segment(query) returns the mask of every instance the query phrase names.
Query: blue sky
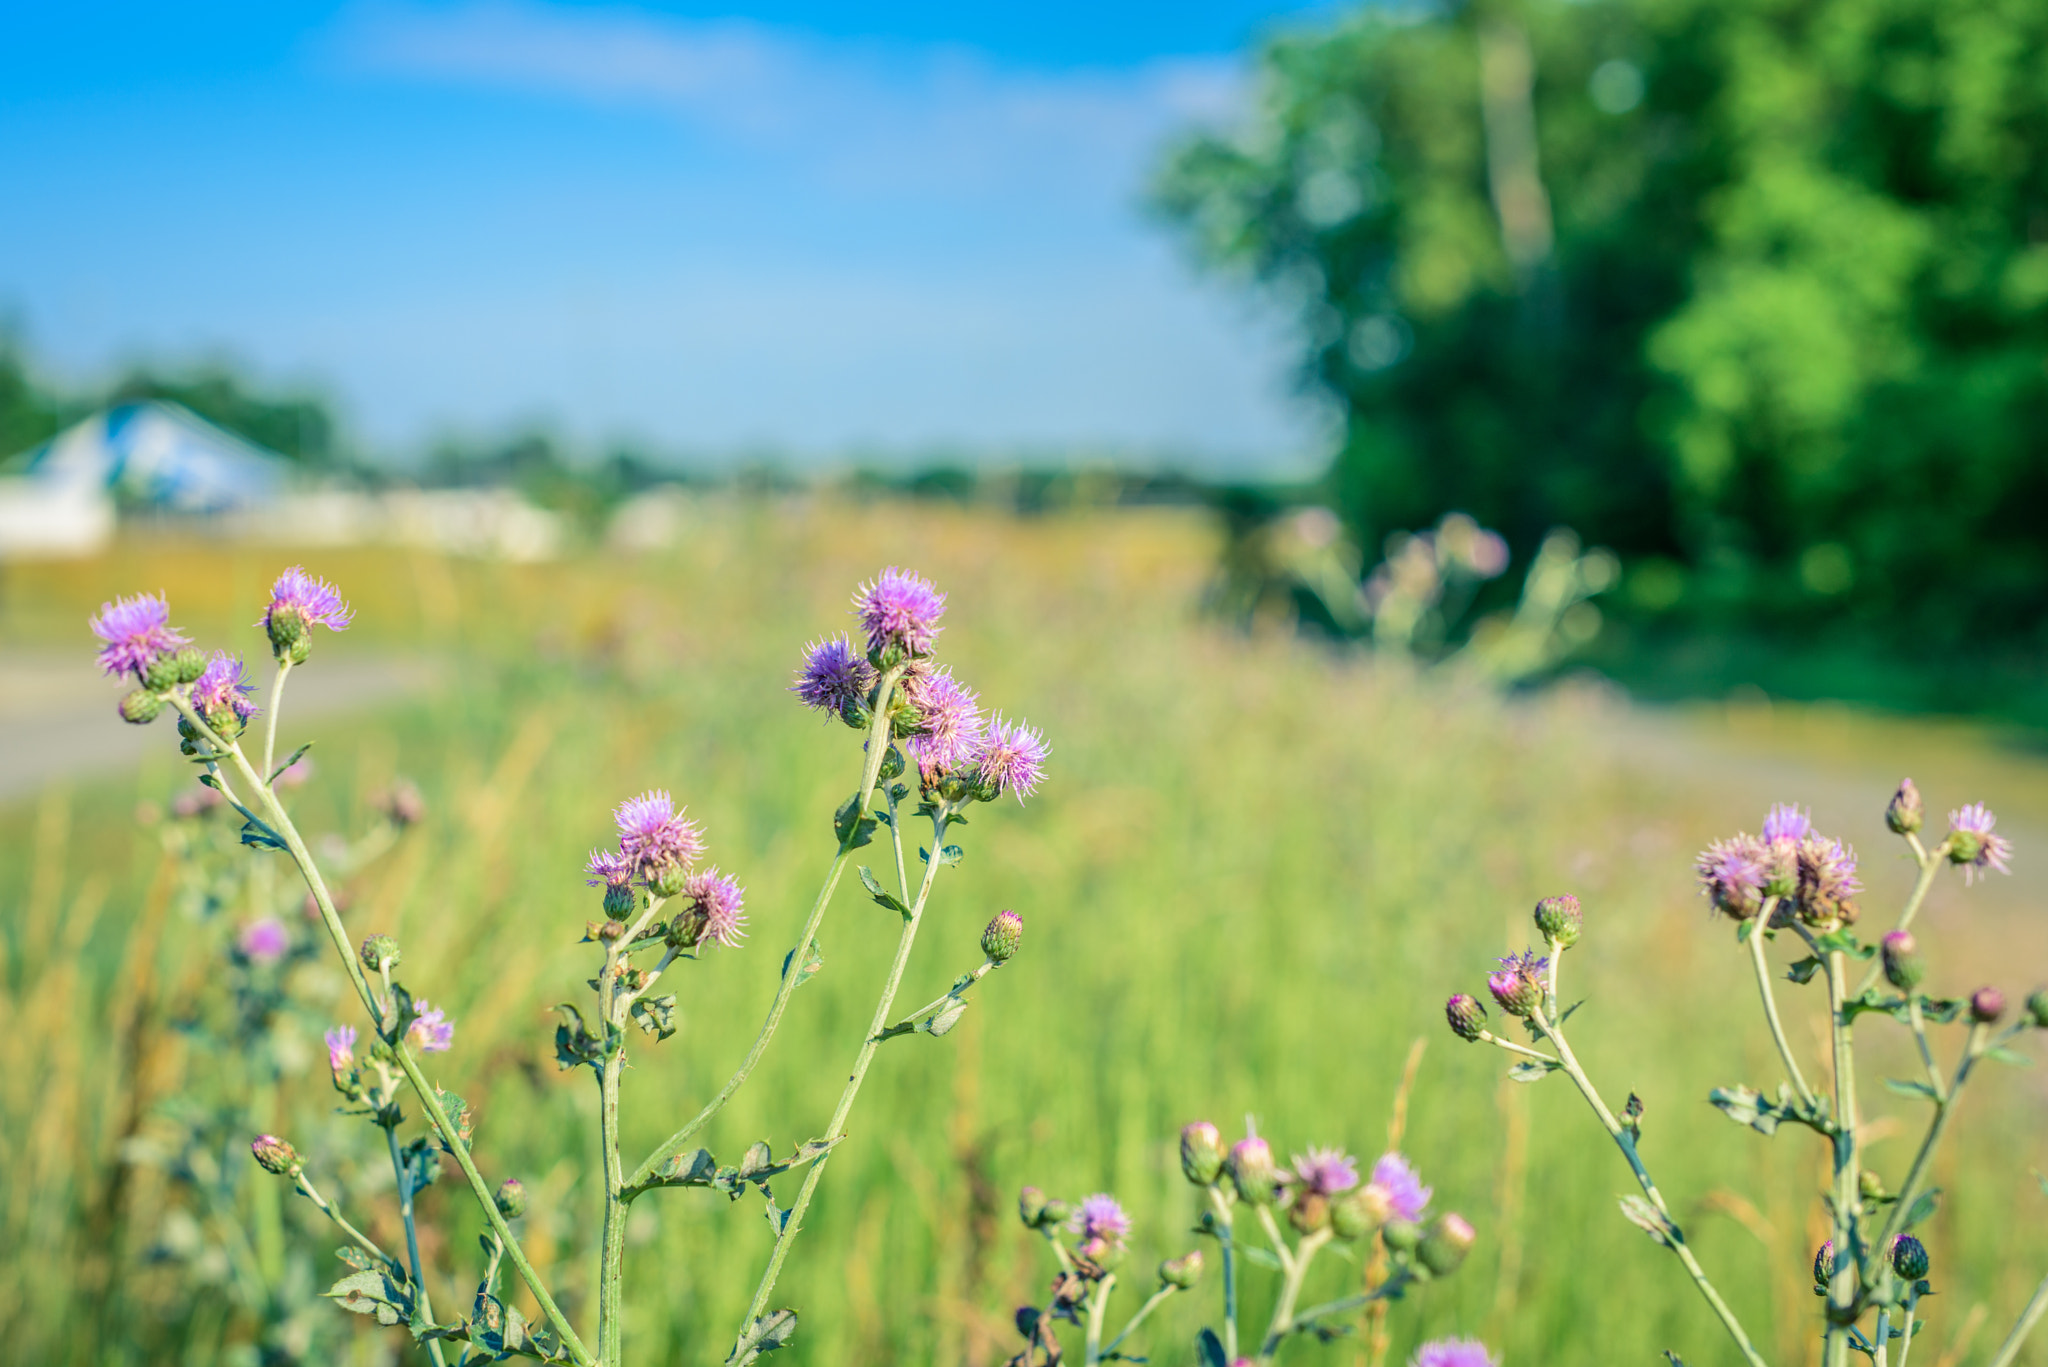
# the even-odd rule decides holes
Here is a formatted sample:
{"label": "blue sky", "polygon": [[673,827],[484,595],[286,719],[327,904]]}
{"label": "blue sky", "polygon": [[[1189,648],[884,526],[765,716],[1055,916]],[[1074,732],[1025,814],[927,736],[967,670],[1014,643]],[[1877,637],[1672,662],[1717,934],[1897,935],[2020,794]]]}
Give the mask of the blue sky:
{"label": "blue sky", "polygon": [[1086,448],[1178,456],[1208,468],[1301,468],[1319,458],[1320,428],[1292,388],[1283,326],[1227,287],[1195,279],[1172,241],[1140,214],[1139,193],[1164,137],[1192,123],[1227,124],[1246,107],[1244,49],[1266,25],[1300,7],[1256,3],[992,6],[754,3],[742,13],[702,6],[595,6],[487,0],[454,4],[22,7],[0,52],[0,301],[55,378],[94,381],[127,361],[226,356],[268,378],[321,384],[371,450],[400,456],[445,433],[486,436],[544,423],[588,448],[623,440],[699,454],[780,452],[796,458],[956,447],[1005,455]]}

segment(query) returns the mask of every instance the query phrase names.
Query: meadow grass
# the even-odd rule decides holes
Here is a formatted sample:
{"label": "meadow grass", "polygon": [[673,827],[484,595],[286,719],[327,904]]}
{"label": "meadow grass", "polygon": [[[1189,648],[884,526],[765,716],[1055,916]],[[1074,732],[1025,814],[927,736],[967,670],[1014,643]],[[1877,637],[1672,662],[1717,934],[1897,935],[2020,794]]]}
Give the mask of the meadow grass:
{"label": "meadow grass", "polygon": [[[1024,953],[987,983],[954,1033],[886,1045],[776,1298],[803,1313],[790,1363],[995,1363],[1017,1347],[1008,1312],[1041,1292],[1050,1267],[1012,1212],[1017,1187],[1117,1192],[1139,1217],[1130,1278],[1190,1245],[1195,1204],[1173,1158],[1178,1125],[1205,1116],[1232,1130],[1249,1111],[1283,1154],[1323,1142],[1377,1154],[1411,1041],[1426,1039],[1403,1142],[1446,1207],[1464,1211],[1482,1238],[1468,1267],[1392,1315],[1396,1361],[1425,1333],[1483,1334],[1511,1364],[1735,1360],[1683,1274],[1615,1211],[1628,1174],[1567,1085],[1508,1085],[1498,1052],[1460,1044],[1441,1025],[1443,996],[1478,986],[1489,955],[1523,947],[1536,897],[1570,889],[1587,902],[1588,938],[1566,961],[1578,1052],[1612,1096],[1645,1098],[1645,1153],[1709,1268],[1774,1362],[1818,1361],[1806,1267],[1824,1232],[1819,1144],[1738,1131],[1703,1102],[1712,1085],[1776,1082],[1743,959],[1688,880],[1693,849],[1762,815],[1741,784],[1680,782],[1626,762],[1613,699],[1579,687],[1511,700],[1269,633],[1229,634],[1193,614],[1215,546],[1192,513],[1084,514],[1023,521],[967,511],[793,500],[712,502],[674,553],[514,568],[367,549],[304,556],[355,600],[360,625],[314,655],[427,653],[445,663],[433,694],[301,731],[285,708],[286,744],[317,738],[318,779],[294,799],[305,830],[361,829],[370,795],[400,772],[420,783],[430,819],[347,886],[350,930],[400,937],[407,983],[458,1020],[457,1048],[431,1070],[476,1105],[485,1173],[522,1176],[534,1193],[530,1249],[578,1314],[596,1266],[595,1088],[553,1064],[551,1004],[581,997],[592,957],[575,943],[597,906],[579,871],[621,797],[666,786],[705,824],[715,860],[747,883],[752,942],[682,968],[680,1034],[632,1047],[623,1118],[629,1160],[698,1108],[750,1041],[831,848],[830,813],[857,780],[858,738],[803,711],[784,689],[804,641],[844,627],[850,587],[888,562],[917,567],[952,595],[941,652],[992,706],[1031,718],[1052,740],[1052,780],[1029,805],[979,808],[935,897],[904,999],[926,1001],[975,961],[980,926],[1003,905],[1027,918]],[[162,721],[160,753],[139,772],[0,808],[0,1340],[18,1362],[219,1362],[246,1329],[142,1254],[167,1216],[164,1184],[117,1161],[136,1113],[183,1089],[233,1089],[234,1064],[188,1048],[166,1022],[206,984],[205,936],[180,922],[136,807],[190,783]],[[1941,1167],[1928,1363],[1978,1317],[1980,1358],[2048,1263],[2035,1179],[2044,1098],[2034,1074],[1996,1073]],[[765,1064],[705,1139],[723,1158],[764,1137],[781,1150],[822,1130],[894,939],[895,921],[846,882],[823,931],[825,970],[801,991]],[[770,1242],[758,1209],[703,1192],[664,1192],[636,1204],[626,1294],[633,1361],[721,1361]],[[196,638],[263,654],[252,620],[284,553],[142,540],[95,561],[14,571],[6,640],[75,643],[89,684],[86,613],[115,592],[164,589]],[[1959,888],[1929,912],[1965,929],[1936,981],[1949,961],[1997,967],[2009,992],[2031,986],[2041,938],[2000,910],[1971,932]],[[437,1305],[465,1305],[480,1220],[447,1180],[423,1195]],[[322,1152],[335,1102],[310,1033],[274,1125]],[[1184,1363],[1214,1287],[1174,1300],[1143,1334],[1154,1363]],[[1873,916],[1887,918],[1905,873],[1868,847]],[[1911,1151],[1906,1132],[1879,1131],[1871,1161],[1896,1182]],[[390,1247],[396,1220],[389,1197],[351,1212]],[[339,969],[324,965],[299,986],[346,1009]],[[1904,1049],[1877,1023],[1868,1052],[1908,1076]],[[1304,1361],[1363,1362],[1356,1342],[1295,1349]],[[1817,1041],[1821,1003],[1794,995],[1791,1028]],[[296,1239],[333,1243],[308,1206],[291,1202]],[[1333,1259],[1311,1291],[1340,1294],[1357,1269]],[[356,1361],[384,1361],[392,1336],[356,1335]],[[1874,846],[1881,787],[1854,838]]]}

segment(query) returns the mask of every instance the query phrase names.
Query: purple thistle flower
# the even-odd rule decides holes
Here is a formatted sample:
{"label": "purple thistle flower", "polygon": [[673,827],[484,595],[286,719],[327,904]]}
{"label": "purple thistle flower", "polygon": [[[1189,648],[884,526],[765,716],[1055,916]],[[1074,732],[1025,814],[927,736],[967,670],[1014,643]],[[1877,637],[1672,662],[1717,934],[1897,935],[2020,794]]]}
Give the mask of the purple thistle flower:
{"label": "purple thistle flower", "polygon": [[1442,1339],[1424,1343],[1418,1348],[1410,1367],[1498,1367],[1496,1361],[1480,1341],[1469,1339]]}
{"label": "purple thistle flower", "polygon": [[107,675],[130,674],[140,683],[146,670],[159,658],[189,644],[189,639],[168,624],[170,608],[163,596],[137,595],[102,604],[101,612],[88,623],[92,632],[104,643],[96,661]]}
{"label": "purple thistle flower", "polygon": [[691,876],[684,884],[683,896],[691,900],[704,918],[699,943],[708,942],[729,948],[738,948],[744,937],[743,889],[736,879],[722,874],[714,866]]}
{"label": "purple thistle flower", "polygon": [[1131,1221],[1119,1202],[1109,1193],[1097,1193],[1084,1198],[1077,1212],[1070,1218],[1069,1229],[1082,1235],[1084,1239],[1101,1239],[1112,1242],[1122,1242],[1127,1236],[1131,1227]]}
{"label": "purple thistle flower", "polygon": [[1808,810],[1791,804],[1778,804],[1773,806],[1762,825],[1762,838],[1766,843],[1781,840],[1799,841],[1806,837],[1812,829]]}
{"label": "purple thistle flower", "polygon": [[1756,838],[1745,834],[1715,842],[1696,857],[1695,869],[1703,891],[1713,901],[1714,908],[1738,920],[1745,920],[1756,915],[1760,909],[1768,876],[1767,852]]}
{"label": "purple thistle flower", "polygon": [[307,573],[302,567],[292,566],[283,571],[274,583],[270,600],[258,623],[276,640],[280,618],[293,618],[301,629],[314,625],[323,625],[334,631],[345,630],[352,622],[353,612],[332,585]]}
{"label": "purple thistle flower", "polygon": [[240,930],[237,941],[240,952],[250,961],[265,965],[277,962],[288,952],[290,945],[289,934],[283,923],[274,917],[265,917],[249,923]]}
{"label": "purple thistle flower", "polygon": [[1379,1190],[1385,1197],[1393,1217],[1413,1223],[1421,1219],[1434,1190],[1423,1186],[1414,1170],[1403,1156],[1393,1151],[1381,1156],[1374,1165],[1368,1185]]}
{"label": "purple thistle flower", "polygon": [[630,883],[636,868],[635,861],[622,852],[607,850],[593,850],[586,865],[587,885],[592,887],[623,888]]}
{"label": "purple thistle flower", "polygon": [[1020,803],[1043,781],[1045,756],[1050,751],[1041,733],[1022,722],[1006,723],[999,714],[985,728],[979,743],[979,770],[982,781],[995,788],[998,795],[1005,791],[1014,791]]}
{"label": "purple thistle flower", "polygon": [[1857,863],[1853,849],[1839,840],[1811,834],[1799,841],[1797,859],[1798,897],[1802,916],[1810,922],[1855,918],[1851,900],[1862,888],[1856,877]]}
{"label": "purple thistle flower", "polygon": [[957,681],[948,669],[926,674],[914,674],[905,680],[906,697],[921,715],[917,732],[905,740],[905,747],[928,786],[943,774],[973,764],[979,759],[984,730],[978,695]]}
{"label": "purple thistle flower", "polygon": [[1296,1155],[1294,1159],[1294,1179],[1304,1191],[1328,1197],[1358,1186],[1359,1178],[1355,1159],[1340,1149],[1311,1147],[1306,1155]]}
{"label": "purple thistle flower", "polygon": [[259,710],[249,695],[253,686],[246,676],[242,659],[225,651],[215,651],[199,678],[192,686],[192,703],[203,717],[211,718],[230,709],[238,720],[245,723]]}
{"label": "purple thistle flower", "polygon": [[341,1074],[350,1070],[354,1065],[353,1047],[357,1039],[357,1031],[351,1026],[344,1024],[325,1031],[324,1039],[328,1050],[331,1073]]}
{"label": "purple thistle flower", "polygon": [[1499,959],[1500,969],[1490,974],[1487,980],[1489,991],[1503,1010],[1518,1016],[1528,1016],[1541,1003],[1546,989],[1549,960],[1531,950]]}
{"label": "purple thistle flower", "polygon": [[665,790],[651,790],[620,805],[614,814],[620,836],[620,852],[632,860],[643,875],[650,875],[666,866],[692,867],[705,851],[700,828],[686,819]]}
{"label": "purple thistle flower", "polygon": [[945,596],[923,577],[892,566],[870,583],[861,586],[854,595],[854,604],[871,651],[879,653],[893,646],[914,657],[930,653],[937,628],[936,624],[945,607]]}
{"label": "purple thistle flower", "polygon": [[1988,868],[2010,875],[2010,869],[2006,861],[2012,853],[2012,844],[2007,838],[1994,833],[1996,817],[1986,805],[1977,802],[1950,814],[1950,860],[1963,866],[1966,884],[1972,883]]}
{"label": "purple thistle flower", "polygon": [[422,998],[415,1003],[419,1013],[408,1029],[408,1038],[422,1052],[444,1052],[451,1049],[454,1025],[439,1008],[432,1008],[426,999]]}
{"label": "purple thistle flower", "polygon": [[863,705],[876,677],[871,664],[842,636],[820,640],[807,645],[805,663],[790,688],[806,706],[836,715],[853,705]]}

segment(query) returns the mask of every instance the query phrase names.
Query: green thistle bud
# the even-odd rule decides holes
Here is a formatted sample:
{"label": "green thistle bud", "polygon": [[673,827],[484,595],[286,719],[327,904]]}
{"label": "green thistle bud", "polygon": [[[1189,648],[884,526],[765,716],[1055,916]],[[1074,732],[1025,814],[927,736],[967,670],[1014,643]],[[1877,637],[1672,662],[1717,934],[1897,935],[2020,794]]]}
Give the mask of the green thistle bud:
{"label": "green thistle bud", "polygon": [[1070,1203],[1056,1199],[1050,1199],[1045,1204],[1040,1225],[1044,1227],[1064,1225],[1074,1213]]}
{"label": "green thistle bud", "polygon": [[1238,1142],[1230,1151],[1228,1163],[1231,1177],[1240,1198],[1251,1205],[1262,1206],[1273,1204],[1277,1194],[1278,1173],[1269,1146],[1265,1140],[1252,1136]]}
{"label": "green thistle bud", "polygon": [[1895,1237],[1891,1245],[1890,1256],[1894,1272],[1902,1279],[1910,1283],[1920,1281],[1928,1276],[1931,1264],[1927,1250],[1920,1240],[1909,1234],[1901,1234]]}
{"label": "green thistle bud", "polygon": [[1582,931],[1583,916],[1579,901],[1574,895],[1566,894],[1543,899],[1537,904],[1534,914],[1535,924],[1545,939],[1561,949],[1570,948],[1578,942]]}
{"label": "green thistle bud", "polygon": [[612,884],[608,883],[603,894],[603,908],[608,919],[619,920],[637,913],[639,902],[637,891],[629,884]]}
{"label": "green thistle bud", "polygon": [[206,670],[208,657],[196,647],[186,647],[177,652],[172,658],[175,682],[179,684],[190,684],[199,680]]}
{"label": "green thistle bud", "polygon": [[288,659],[294,667],[304,665],[310,659],[310,634],[302,636],[288,648]]}
{"label": "green thistle bud", "polygon": [[[277,659],[282,661],[294,655],[294,649],[305,641],[308,634],[307,623],[300,609],[290,604],[278,604],[267,615],[267,634]],[[292,659],[294,664],[303,663],[303,659]]]}
{"label": "green thistle bud", "polygon": [[998,964],[1006,962],[1019,951],[1023,929],[1023,920],[1015,910],[1006,909],[998,912],[987,925],[981,937],[981,947],[988,960]]}
{"label": "green thistle bud", "polygon": [[2038,988],[2026,998],[2025,1006],[2028,1014],[2036,1028],[2048,1029],[2048,988]]}
{"label": "green thistle bud", "polygon": [[1911,778],[1903,780],[1887,807],[1885,815],[1886,824],[1895,834],[1906,835],[1917,833],[1922,827],[1924,820],[1924,810],[1921,797]]}
{"label": "green thistle bud", "polygon": [[1386,1223],[1392,1212],[1391,1202],[1386,1189],[1371,1183],[1340,1195],[1331,1207],[1331,1227],[1339,1238],[1354,1241],[1367,1237]]}
{"label": "green thistle bud", "polygon": [[669,862],[661,865],[649,881],[648,886],[651,892],[665,899],[676,897],[682,893],[687,881],[687,871],[679,862]]}
{"label": "green thistle bud", "polygon": [[1027,1228],[1041,1228],[1046,1222],[1045,1217],[1048,1210],[1053,1203],[1042,1190],[1034,1186],[1025,1186],[1020,1192],[1018,1208],[1021,1221]]}
{"label": "green thistle bud", "polygon": [[1984,845],[1984,837],[1976,831],[1961,829],[1952,829],[1945,843],[1949,862],[1959,866],[1973,865],[1982,853]]}
{"label": "green thistle bud", "polygon": [[178,655],[174,654],[159,654],[142,671],[141,680],[145,689],[158,693],[166,692],[179,683]]}
{"label": "green thistle bud", "polygon": [[1473,997],[1467,994],[1459,993],[1452,996],[1446,1001],[1445,1014],[1450,1027],[1457,1036],[1469,1042],[1478,1042],[1486,1030],[1488,1016],[1483,1006]]}
{"label": "green thistle bud", "polygon": [[1162,1261],[1158,1269],[1159,1279],[1163,1286],[1184,1290],[1192,1289],[1199,1281],[1203,1266],[1202,1250],[1194,1249],[1179,1258]]}
{"label": "green thistle bud", "polygon": [[1195,1121],[1183,1126],[1180,1137],[1180,1156],[1182,1171],[1189,1182],[1201,1188],[1214,1184],[1223,1168],[1226,1152],[1217,1127],[1208,1121]]}
{"label": "green thistle bud", "polygon": [[1433,1221],[1416,1248],[1416,1259],[1435,1276],[1446,1276],[1457,1270],[1476,1241],[1476,1233],[1471,1225],[1458,1214],[1448,1213]]}
{"label": "green thistle bud", "polygon": [[858,699],[847,699],[841,705],[838,714],[845,725],[854,730],[866,730],[872,721],[872,713]]}
{"label": "green thistle bud", "polygon": [[878,772],[878,780],[882,781],[891,780],[898,777],[905,771],[906,763],[904,755],[898,747],[891,745],[887,750]]}
{"label": "green thistle bud", "polygon": [[1881,942],[1883,972],[1887,981],[1902,992],[1912,992],[1924,978],[1926,969],[1924,958],[1918,951],[1915,939],[1909,932],[1898,930],[1886,934]]}
{"label": "green thistle bud", "polygon": [[528,1210],[528,1194],[522,1183],[516,1178],[507,1178],[497,1189],[494,1195],[494,1203],[500,1215],[507,1220],[521,1218]]}
{"label": "green thistle bud", "polygon": [[1823,1243],[1815,1255],[1812,1268],[1812,1277],[1817,1290],[1825,1291],[1831,1282],[1835,1268],[1835,1249],[1832,1239]]}
{"label": "green thistle bud", "polygon": [[153,722],[163,706],[161,696],[146,689],[137,689],[124,696],[119,703],[119,714],[126,723],[141,725]]}
{"label": "green thistle bud", "polygon": [[1331,1203],[1328,1197],[1318,1192],[1301,1191],[1287,1208],[1289,1222],[1297,1232],[1306,1235],[1328,1228],[1331,1223]]}
{"label": "green thistle bud", "polygon": [[388,935],[378,934],[367,938],[360,947],[360,956],[364,966],[374,972],[380,972],[387,967],[394,967],[399,963],[401,955],[397,940]]}
{"label": "green thistle bud", "polygon": [[267,1172],[282,1176],[296,1176],[304,1167],[294,1148],[286,1141],[273,1135],[262,1135],[252,1142],[251,1150],[256,1162]]}
{"label": "green thistle bud", "polygon": [[1423,1231],[1420,1225],[1410,1221],[1392,1218],[1383,1224],[1380,1231],[1382,1239],[1389,1251],[1397,1254],[1414,1252],[1423,1237]]}

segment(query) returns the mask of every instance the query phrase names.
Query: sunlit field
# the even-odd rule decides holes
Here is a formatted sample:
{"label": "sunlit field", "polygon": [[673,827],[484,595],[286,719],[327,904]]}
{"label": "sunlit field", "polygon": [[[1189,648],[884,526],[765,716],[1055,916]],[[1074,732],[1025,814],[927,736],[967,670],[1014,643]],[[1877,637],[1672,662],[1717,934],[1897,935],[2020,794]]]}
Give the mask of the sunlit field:
{"label": "sunlit field", "polygon": [[[694,1112],[745,1052],[832,848],[831,811],[858,783],[859,737],[802,709],[785,689],[805,641],[843,628],[853,585],[888,563],[918,568],[951,594],[941,648],[989,706],[1030,718],[1052,741],[1051,779],[1035,799],[977,809],[935,897],[904,997],[923,1002],[976,962],[980,926],[1003,905],[1024,914],[1026,943],[950,1035],[885,1045],[776,1298],[804,1317],[783,1363],[999,1363],[1018,1347],[1009,1312],[1040,1294],[1050,1267],[1012,1212],[1017,1187],[1116,1192],[1137,1215],[1132,1277],[1192,1245],[1193,1200],[1172,1149],[1182,1121],[1257,1122],[1283,1153],[1322,1143],[1378,1154],[1410,1045],[1425,1039],[1402,1140],[1443,1207],[1464,1212],[1481,1235],[1470,1263],[1390,1317],[1395,1363],[1425,1334],[1480,1334],[1512,1365],[1736,1360],[1679,1268],[1616,1212],[1629,1174],[1566,1083],[1507,1084],[1501,1054],[1453,1039],[1440,1016],[1447,992],[1478,989],[1491,956],[1522,948],[1537,897],[1572,890],[1586,900],[1587,938],[1566,960],[1578,1052],[1611,1095],[1644,1098],[1644,1152],[1707,1265],[1775,1362],[1819,1361],[1807,1267],[1825,1232],[1819,1140],[1741,1131],[1705,1104],[1711,1086],[1777,1081],[1744,959],[1690,882],[1692,851],[1796,799],[1862,851],[1873,922],[1887,922],[1908,877],[1880,823],[1890,783],[1910,771],[1938,812],[1982,796],[2010,814],[2021,876],[2048,867],[2048,779],[2032,760],[1964,728],[1756,710],[1645,717],[1590,683],[1507,699],[1271,631],[1228,632],[1195,612],[1215,555],[1209,525],[1193,512],[1075,514],[1032,520],[915,505],[707,501],[675,552],[505,568],[374,549],[304,555],[355,601],[358,626],[320,644],[311,662],[425,655],[436,686],[298,727],[286,696],[284,745],[315,738],[316,778],[293,799],[308,832],[361,830],[370,794],[404,774],[425,794],[428,818],[346,886],[350,931],[398,936],[408,984],[457,1020],[456,1047],[429,1068],[477,1106],[482,1168],[533,1190],[530,1251],[583,1318],[596,1268],[595,1087],[554,1065],[551,1005],[582,996],[593,958],[577,941],[599,907],[580,870],[620,798],[666,786],[705,824],[714,860],[746,882],[751,942],[672,973],[684,1024],[666,1043],[631,1042],[624,1122],[630,1160]],[[242,1105],[239,1063],[190,1048],[175,1027],[205,1003],[221,932],[184,917],[139,802],[162,810],[190,781],[164,719],[142,770],[50,788],[0,811],[0,1356],[23,1363],[235,1362],[249,1331],[186,1266],[150,1258],[176,1214],[161,1176],[122,1160],[171,1097]],[[1923,1305],[1927,1367],[1972,1336],[1981,1358],[2048,1263],[2041,1072],[1991,1068],[1936,1179],[1948,1196],[1926,1233],[1941,1294]],[[285,552],[138,539],[102,561],[9,569],[1,649],[75,647],[80,689],[98,689],[84,617],[117,591],[164,590],[195,639],[264,654],[255,615]],[[780,1151],[823,1130],[895,937],[895,919],[846,880],[823,930],[824,970],[800,991],[762,1070],[705,1139],[723,1157],[765,1137]],[[637,1202],[626,1293],[636,1361],[722,1361],[770,1242],[756,1203],[679,1190]],[[1945,880],[1928,910],[1937,991],[1996,981],[2016,998],[2048,974],[2048,931],[2022,877],[1972,891]],[[373,1131],[341,1121],[311,1026],[270,1122],[362,1196],[350,1213],[388,1247],[401,1235]],[[436,1305],[466,1307],[478,1272],[472,1203],[447,1177],[423,1196]],[[1875,1075],[1871,1163],[1896,1183],[1917,1139],[1917,1103],[1881,1092],[1875,1074],[1905,1075],[1910,1040],[1876,1020],[1862,1031]],[[285,1245],[323,1284],[341,1274],[330,1230],[303,1200],[286,1198]],[[1140,1331],[1153,1363],[1187,1363],[1209,1286]],[[1787,987],[1792,1033],[1819,1066],[1824,999]],[[351,1011],[339,969],[323,961],[294,990]],[[383,1362],[403,1335],[363,1328],[352,1361]],[[1365,1362],[1356,1341],[1294,1350],[1302,1361]],[[1341,1294],[1360,1269],[1332,1257],[1312,1290]],[[1249,1272],[1254,1317],[1271,1289]]]}

